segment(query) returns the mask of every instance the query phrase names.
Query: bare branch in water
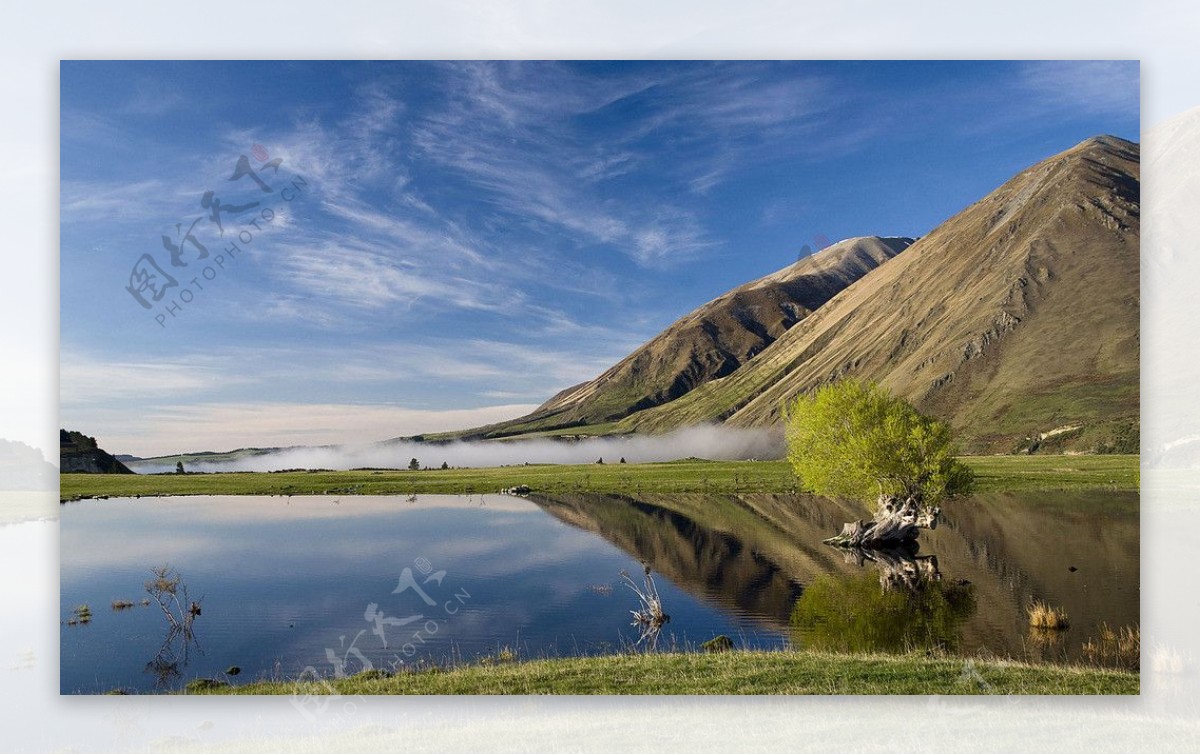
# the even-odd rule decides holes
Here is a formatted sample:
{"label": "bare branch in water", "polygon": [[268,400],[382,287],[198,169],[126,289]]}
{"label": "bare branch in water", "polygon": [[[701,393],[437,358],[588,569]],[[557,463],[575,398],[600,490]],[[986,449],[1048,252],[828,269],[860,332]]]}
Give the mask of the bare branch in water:
{"label": "bare branch in water", "polygon": [[191,600],[187,587],[179,573],[166,565],[152,569],[153,579],[144,583],[146,591],[159,607],[167,622],[167,633],[157,654],[146,666],[146,670],[155,676],[157,686],[164,687],[181,676],[183,667],[188,665],[191,645],[199,646],[192,628],[195,618],[200,615],[202,598],[195,601]]}
{"label": "bare branch in water", "polygon": [[190,636],[193,620],[201,614],[201,603],[203,598],[195,601],[191,600],[187,586],[183,583],[181,575],[167,565],[152,569],[155,578],[144,583],[145,589],[160,608],[171,629]]}
{"label": "bare branch in water", "polygon": [[631,625],[639,629],[640,635],[637,645],[646,644],[651,650],[655,649],[662,627],[670,621],[670,617],[663,609],[661,599],[651,573],[650,567],[644,564],[644,585],[639,587],[626,570],[620,573],[626,584],[638,597],[642,608],[630,611],[633,618]]}

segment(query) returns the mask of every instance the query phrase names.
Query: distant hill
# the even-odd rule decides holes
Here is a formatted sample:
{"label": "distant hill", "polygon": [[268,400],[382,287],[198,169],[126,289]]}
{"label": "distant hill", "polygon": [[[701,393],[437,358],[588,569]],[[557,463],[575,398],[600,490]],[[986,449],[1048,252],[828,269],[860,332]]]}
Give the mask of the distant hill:
{"label": "distant hill", "polygon": [[202,451],[181,453],[150,457],[142,457],[119,455],[114,457],[127,464],[136,474],[149,474],[175,471],[177,463],[182,463],[187,471],[193,471],[193,465],[227,463],[299,448],[314,449],[326,448],[330,446],[290,446],[286,447],[245,447],[227,451]]}
{"label": "distant hill", "polygon": [[134,474],[126,465],[99,447],[95,439],[79,432],[62,429],[60,433],[60,470],[64,473],[75,472],[90,473]]}
{"label": "distant hill", "polygon": [[843,290],[908,247],[913,239],[865,237],[845,240],[809,256],[777,272],[734,289],[689,313],[598,377],[560,392],[527,416],[456,435],[471,437],[500,437],[531,432],[557,430],[614,422],[640,411],[670,403],[707,382],[729,375]]}
{"label": "distant hill", "polygon": [[913,244],[905,253],[847,288],[731,374],[701,386],[677,400],[636,413],[618,425],[618,430],[652,432],[708,421],[721,421],[740,427],[780,423],[784,407],[799,394],[841,377],[874,379],[923,410],[950,421],[972,451],[1035,450],[1039,448],[1137,451],[1139,396],[1139,326],[1140,146],[1114,137],[1096,137],[1032,166]]}

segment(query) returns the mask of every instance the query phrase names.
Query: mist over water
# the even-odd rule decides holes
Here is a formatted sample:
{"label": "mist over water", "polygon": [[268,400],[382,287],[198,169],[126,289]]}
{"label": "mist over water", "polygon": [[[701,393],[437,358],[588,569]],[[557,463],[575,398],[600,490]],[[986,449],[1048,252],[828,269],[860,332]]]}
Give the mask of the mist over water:
{"label": "mist over water", "polygon": [[[543,463],[566,464],[593,463],[602,458],[607,463],[617,462],[623,457],[629,463],[669,461],[693,457],[716,460],[761,459],[782,458],[785,449],[782,428],[746,429],[705,425],[682,429],[659,435],[635,435],[575,440],[551,440],[474,441],[445,443],[401,442],[378,443],[358,446],[296,447],[233,460],[196,461],[185,464],[187,471],[204,472],[252,471],[261,472],[295,469],[407,468],[411,459],[416,458],[423,467],[440,467],[444,462],[452,467],[485,467]],[[175,471],[175,462],[135,462],[127,462],[132,470],[145,474]]]}

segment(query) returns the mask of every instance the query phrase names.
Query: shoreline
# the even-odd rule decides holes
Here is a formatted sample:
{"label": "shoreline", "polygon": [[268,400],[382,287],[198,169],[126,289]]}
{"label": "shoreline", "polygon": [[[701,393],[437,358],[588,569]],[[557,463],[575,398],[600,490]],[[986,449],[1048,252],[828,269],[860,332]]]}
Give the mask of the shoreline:
{"label": "shoreline", "polygon": [[1139,695],[1140,673],[1094,666],[1036,664],[1007,660],[984,660],[945,655],[860,653],[845,654],[798,650],[751,651],[734,650],[715,653],[691,652],[638,653],[507,661],[497,659],[448,668],[435,667],[392,674],[374,670],[338,678],[304,681],[259,681],[233,685],[222,680],[192,680],[182,694],[292,695],[302,699],[320,695],[563,694],[793,694],[868,694],[971,695],[988,694]]}
{"label": "shoreline", "polygon": [[[432,469],[418,471],[392,470],[233,472],[138,475],[67,473],[60,475],[60,503],[97,498],[204,495],[409,495],[428,494],[471,495],[494,493],[523,484],[535,492],[551,493],[582,492],[618,494],[661,493],[694,493],[727,494],[764,493],[784,494],[802,492],[787,461],[720,461],[686,460],[639,464],[527,465],[507,467]],[[972,456],[960,457],[976,474],[976,493],[1092,490],[1114,492],[1137,492],[1140,484],[1139,455],[1031,456]]]}

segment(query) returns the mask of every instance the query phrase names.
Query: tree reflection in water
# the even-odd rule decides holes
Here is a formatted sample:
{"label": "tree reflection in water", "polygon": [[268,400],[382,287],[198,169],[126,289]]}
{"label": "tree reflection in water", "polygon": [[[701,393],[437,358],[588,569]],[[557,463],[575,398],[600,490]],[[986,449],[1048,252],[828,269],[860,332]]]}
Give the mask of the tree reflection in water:
{"label": "tree reflection in water", "polygon": [[179,680],[188,664],[193,645],[197,652],[203,653],[192,628],[194,621],[202,612],[201,605],[203,598],[193,601],[180,573],[165,565],[151,570],[154,578],[144,583],[147,593],[159,607],[167,624],[167,633],[154,658],[146,664],[145,671],[154,675],[156,688],[165,688]]}
{"label": "tree reflection in water", "polygon": [[956,650],[961,638],[962,626],[975,610],[975,598],[972,586],[964,581],[943,580],[935,556],[917,556],[914,548],[885,550],[846,549],[844,553],[846,559],[860,566],[872,565],[877,571],[845,576],[830,574],[818,576],[806,585],[792,612],[791,621],[797,645],[811,649],[841,652],[903,652],[920,649]]}
{"label": "tree reflection in water", "polygon": [[197,653],[204,654],[190,625],[186,628],[179,625],[169,627],[163,642],[154,657],[146,665],[144,670],[154,676],[156,688],[165,689],[171,687],[182,678],[183,670],[187,668],[193,648]]}

